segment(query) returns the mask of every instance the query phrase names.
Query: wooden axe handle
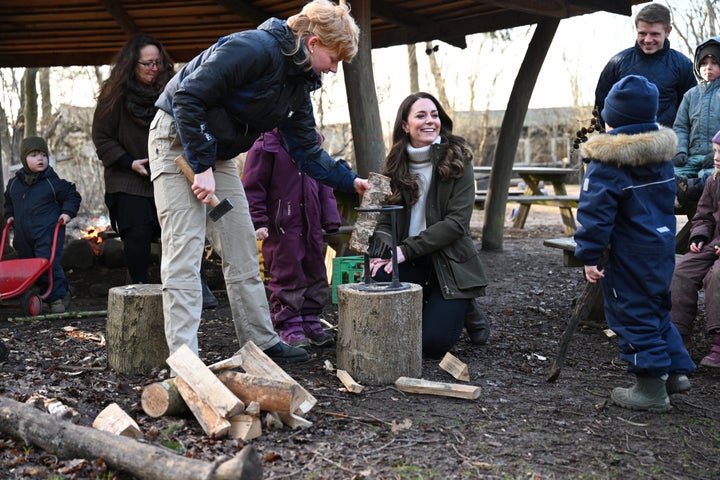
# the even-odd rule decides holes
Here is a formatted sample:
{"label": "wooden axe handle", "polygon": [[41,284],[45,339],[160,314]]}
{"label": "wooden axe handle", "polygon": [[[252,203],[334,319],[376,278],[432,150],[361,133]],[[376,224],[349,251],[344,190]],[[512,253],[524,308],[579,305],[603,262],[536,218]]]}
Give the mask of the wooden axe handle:
{"label": "wooden axe handle", "polygon": [[[191,184],[194,183],[194,172],[191,166],[183,154],[176,156],[174,162],[180,169],[184,174]],[[219,200],[214,194],[210,201],[210,205],[213,209],[219,204]]]}

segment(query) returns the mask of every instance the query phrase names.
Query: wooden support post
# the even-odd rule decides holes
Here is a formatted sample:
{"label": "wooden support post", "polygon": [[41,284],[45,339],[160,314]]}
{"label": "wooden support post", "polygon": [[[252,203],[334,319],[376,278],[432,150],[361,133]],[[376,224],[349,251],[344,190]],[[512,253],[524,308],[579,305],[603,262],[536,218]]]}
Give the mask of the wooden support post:
{"label": "wooden support post", "polygon": [[346,371],[360,383],[375,385],[391,384],[400,376],[420,377],[422,370],[422,288],[415,284],[406,284],[410,287],[405,290],[359,290],[350,285],[338,285],[338,323],[337,362],[338,368]]}
{"label": "wooden support post", "polygon": [[163,367],[169,352],[164,333],[164,320],[162,307],[161,284],[139,284],[111,288],[108,293],[107,338],[108,365],[116,371],[126,374],[142,374],[150,372],[154,368]]}

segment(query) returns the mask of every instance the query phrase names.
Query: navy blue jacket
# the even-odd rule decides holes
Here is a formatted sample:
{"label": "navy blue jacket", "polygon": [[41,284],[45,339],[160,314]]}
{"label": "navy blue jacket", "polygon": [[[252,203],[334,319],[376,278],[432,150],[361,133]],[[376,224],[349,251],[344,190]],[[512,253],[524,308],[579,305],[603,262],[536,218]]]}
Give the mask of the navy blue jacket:
{"label": "navy blue jacket", "polygon": [[672,127],[679,106],[685,93],[697,84],[693,70],[693,64],[690,59],[683,54],[670,48],[670,41],[666,39],[663,48],[651,55],[645,54],[637,43],[633,46],[618,53],[609,60],[600,75],[595,94],[595,104],[601,113],[606,98],[611,88],[617,81],[626,76],[632,74],[644,76],[658,88],[659,94],[659,104],[657,120],[663,126]]}
{"label": "navy blue jacket", "polygon": [[[51,239],[56,224],[61,214],[66,213],[72,218],[76,216],[81,202],[81,197],[74,184],[58,177],[56,173],[52,167],[48,167],[44,172],[39,173],[35,181],[30,185],[26,184],[24,170],[20,169],[8,183],[4,195],[4,212],[5,218],[14,217],[14,226],[15,232],[14,243],[23,242],[34,250],[33,246],[37,241]],[[60,235],[65,231],[61,230]]]}
{"label": "navy blue jacket", "polygon": [[320,76],[311,69],[307,71],[308,56],[304,46],[293,56],[286,55],[296,48],[294,35],[286,22],[273,18],[260,25],[258,29],[235,33],[222,38],[183,67],[168,84],[155,105],[174,116],[179,136],[187,157],[195,172],[199,173],[214,166],[216,160],[228,160],[249,149],[260,134],[277,127],[287,145],[287,150],[303,171],[317,180],[339,189],[353,192],[353,181],[357,176],[344,161],[332,159],[318,144],[310,93],[321,86]]}

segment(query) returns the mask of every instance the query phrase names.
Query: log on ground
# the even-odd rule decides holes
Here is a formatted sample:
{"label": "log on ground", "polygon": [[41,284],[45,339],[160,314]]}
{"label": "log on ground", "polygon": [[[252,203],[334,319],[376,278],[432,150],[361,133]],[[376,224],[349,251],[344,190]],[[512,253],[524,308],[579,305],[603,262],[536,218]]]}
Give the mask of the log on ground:
{"label": "log on ground", "polygon": [[91,459],[102,458],[111,468],[127,472],[137,477],[147,480],[194,480],[199,479],[222,480],[262,480],[262,465],[256,450],[251,446],[245,446],[238,455],[224,462],[210,463],[184,457],[166,449],[128,438],[58,420],[30,406],[5,397],[0,397],[0,432],[36,446],[51,454],[63,459],[82,458]]}

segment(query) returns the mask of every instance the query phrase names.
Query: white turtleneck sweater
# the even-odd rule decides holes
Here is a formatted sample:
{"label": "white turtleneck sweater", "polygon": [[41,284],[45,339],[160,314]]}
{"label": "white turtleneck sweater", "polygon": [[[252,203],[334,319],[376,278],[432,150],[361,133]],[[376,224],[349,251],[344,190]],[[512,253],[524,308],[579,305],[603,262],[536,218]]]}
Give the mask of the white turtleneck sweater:
{"label": "white turtleneck sweater", "polygon": [[[411,208],[409,230],[409,236],[415,236],[427,228],[426,217],[426,205],[427,195],[433,175],[433,167],[430,155],[430,145],[418,148],[414,148],[409,143],[406,149],[409,159],[409,169],[411,173],[417,174],[418,178],[419,194],[418,201]],[[440,143],[442,137],[438,136],[433,143]]]}

